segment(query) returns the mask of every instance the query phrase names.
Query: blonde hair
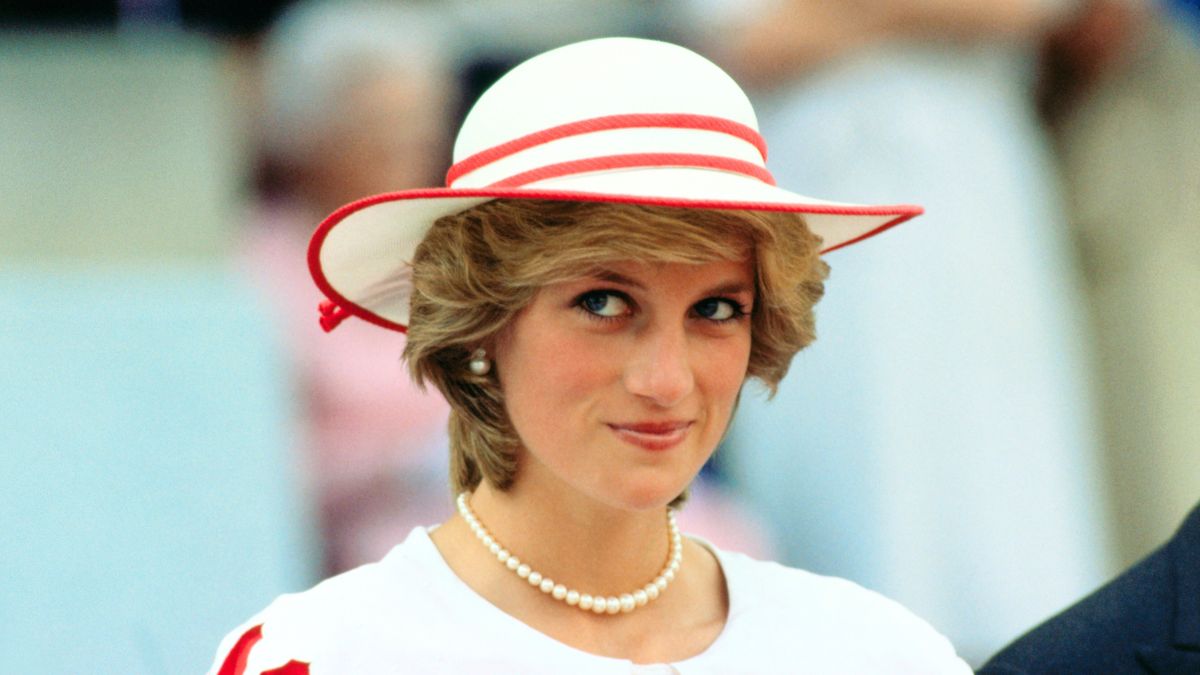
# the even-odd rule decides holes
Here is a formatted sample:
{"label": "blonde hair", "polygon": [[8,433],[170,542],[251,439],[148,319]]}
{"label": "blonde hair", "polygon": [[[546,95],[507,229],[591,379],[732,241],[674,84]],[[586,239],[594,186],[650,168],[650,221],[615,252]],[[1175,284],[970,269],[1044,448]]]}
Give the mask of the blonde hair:
{"label": "blonde hair", "polygon": [[467,368],[472,352],[499,334],[544,285],[572,279],[611,261],[690,263],[751,259],[755,270],[756,296],[751,315],[751,349],[746,376],[760,378],[772,393],[786,373],[794,354],[815,340],[813,308],[822,295],[828,268],[819,257],[820,239],[808,230],[801,215],[795,213],[691,209],[623,204],[512,199],[491,201],[436,221],[414,253],[411,310],[404,358],[415,381],[422,386],[432,383],[450,403],[451,486],[455,493],[475,488],[483,478],[502,491],[510,486],[516,474],[516,451],[521,442],[509,419],[497,374],[476,375]]}

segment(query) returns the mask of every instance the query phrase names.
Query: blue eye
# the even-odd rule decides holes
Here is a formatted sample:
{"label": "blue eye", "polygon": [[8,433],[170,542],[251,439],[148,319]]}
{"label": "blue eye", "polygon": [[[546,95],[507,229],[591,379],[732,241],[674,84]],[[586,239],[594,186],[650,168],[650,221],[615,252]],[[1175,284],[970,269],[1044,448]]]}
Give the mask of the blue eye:
{"label": "blue eye", "polygon": [[598,317],[607,318],[615,318],[629,313],[629,306],[627,302],[615,293],[607,291],[590,291],[579,298],[578,305],[587,312]]}
{"label": "blue eye", "polygon": [[696,314],[706,319],[714,321],[726,321],[734,319],[745,313],[739,305],[729,300],[720,298],[708,298],[695,304],[694,307]]}

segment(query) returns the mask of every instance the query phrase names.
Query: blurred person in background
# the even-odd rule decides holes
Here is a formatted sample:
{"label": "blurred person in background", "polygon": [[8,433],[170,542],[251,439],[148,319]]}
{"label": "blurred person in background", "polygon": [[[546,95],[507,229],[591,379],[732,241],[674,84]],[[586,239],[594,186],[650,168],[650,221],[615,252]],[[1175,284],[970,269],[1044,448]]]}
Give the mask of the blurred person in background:
{"label": "blurred person in background", "polygon": [[[1039,104],[1057,142],[1068,191],[1073,232],[1086,272],[1086,286],[1099,341],[1105,426],[1122,560],[1143,558],[1114,580],[1026,634],[988,661],[980,673],[1003,675],[1074,672],[1187,674],[1200,673],[1200,507],[1194,503],[1200,484],[1196,450],[1200,401],[1200,349],[1194,335],[1200,312],[1195,290],[1200,280],[1200,136],[1195,130],[1200,111],[1200,14],[1195,3],[1157,4],[1093,0],[1072,20],[1050,34],[1043,45]],[[1158,546],[1169,526],[1190,508],[1191,512],[1165,545]]]}
{"label": "blurred person in background", "polygon": [[349,325],[333,336],[325,336],[312,316],[321,298],[305,265],[305,252],[315,223],[339,206],[363,195],[438,184],[448,161],[448,134],[455,112],[454,55],[449,52],[448,26],[431,10],[395,2],[317,2],[299,2],[284,13],[264,38],[261,66],[262,194],[242,239],[242,258],[283,324],[300,406],[304,456],[322,524],[327,572],[342,570],[379,557],[415,525],[438,521],[450,513],[445,487],[447,405],[437,393],[417,390],[401,363],[402,337],[364,325]]}
{"label": "blurred person in background", "polygon": [[745,396],[720,459],[729,474],[773,522],[789,563],[851,578],[902,600],[948,634],[967,658],[978,663],[1013,635],[1098,583],[1109,567],[1086,359],[1088,338],[1057,177],[1031,102],[1035,39],[1076,10],[1072,3],[1044,0],[976,2],[767,0],[750,4],[700,0],[690,5],[696,39],[751,83],[764,135],[789,154],[776,163],[780,185],[812,185],[832,199],[854,202],[866,194],[915,198],[928,207],[925,221],[896,234],[897,248],[869,250],[865,256],[831,257],[838,279],[821,311],[822,340],[801,358],[770,407],[792,409],[786,425],[773,421],[761,396]]}
{"label": "blurred person in background", "polygon": [[1067,190],[1071,228],[1084,273],[1084,286],[1097,339],[1098,378],[1119,556],[1123,567],[1141,558],[1169,536],[1200,493],[1200,465],[1196,450],[1200,435],[1200,347],[1195,335],[1200,315],[1200,173],[1200,6],[1188,0],[1168,2],[1091,0],[1079,15],[1049,36],[1043,48],[1040,107],[1053,133]]}

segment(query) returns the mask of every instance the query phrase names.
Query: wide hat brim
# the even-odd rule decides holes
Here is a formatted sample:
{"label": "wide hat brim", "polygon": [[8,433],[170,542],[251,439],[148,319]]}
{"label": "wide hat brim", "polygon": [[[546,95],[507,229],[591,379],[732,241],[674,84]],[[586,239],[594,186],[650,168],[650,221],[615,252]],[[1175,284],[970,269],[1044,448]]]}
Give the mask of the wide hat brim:
{"label": "wide hat brim", "polygon": [[872,206],[825,201],[780,189],[766,167],[767,150],[749,99],[732,78],[713,63],[686,48],[658,41],[632,38],[601,38],[567,45],[533,57],[507,73],[475,101],[458,134],[446,188],[401,191],[362,199],[337,210],[319,226],[310,244],[309,265],[317,284],[330,300],[322,305],[322,326],[329,330],[348,315],[401,332],[408,323],[412,253],[436,219],[496,198],[583,201],[689,208],[795,212],[803,215],[809,229],[822,238],[826,252],[860,241],[923,212],[915,205]]}
{"label": "wide hat brim", "polygon": [[[793,212],[803,214],[808,228],[823,239],[823,254],[862,241],[924,212],[922,207],[909,204],[887,205],[865,205],[831,202],[797,194],[739,174],[687,167],[652,167],[562,177],[519,188],[435,188],[407,190],[371,196],[346,205],[324,220],[313,235],[308,252],[310,269],[317,285],[331,302],[324,309],[354,316],[385,328],[405,332],[408,319],[411,278],[409,262],[417,245],[436,220],[497,198],[579,201],[705,209]],[[571,189],[582,183],[588,190]]]}

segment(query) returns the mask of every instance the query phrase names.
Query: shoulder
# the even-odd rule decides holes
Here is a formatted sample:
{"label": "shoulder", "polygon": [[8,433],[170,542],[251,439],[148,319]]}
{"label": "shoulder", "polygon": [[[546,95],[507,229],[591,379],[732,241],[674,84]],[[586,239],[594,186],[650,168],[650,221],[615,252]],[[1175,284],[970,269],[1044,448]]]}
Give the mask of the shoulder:
{"label": "shoulder", "polygon": [[794,646],[803,643],[803,650],[814,658],[820,666],[856,672],[924,673],[970,674],[970,668],[957,656],[950,642],[926,622],[896,602],[845,579],[819,575],[771,562],[758,561],[741,554],[720,552],[719,557],[725,573],[730,595],[730,625],[735,632],[758,632],[779,643]]}
{"label": "shoulder", "polygon": [[1200,559],[1200,509],[1196,509],[1174,539],[1102,587],[1019,638],[991,658],[979,672],[989,674],[1075,672],[1123,672],[1137,667],[1140,659],[1156,650],[1169,649],[1173,634],[1179,581],[1187,574],[1196,575],[1196,559]]}
{"label": "shoulder", "polygon": [[803,619],[826,624],[851,624],[864,630],[876,627],[922,634],[937,634],[928,624],[898,603],[846,579],[820,575],[776,563],[756,560],[738,553],[721,553],[721,562],[726,575],[731,597],[731,609],[769,613],[792,612],[797,608],[804,608]]}
{"label": "shoulder", "polygon": [[424,545],[432,546],[422,529],[414,533],[380,562],[366,565],[328,579],[305,591],[281,596],[227,635],[221,643],[209,675],[304,675],[310,663],[338,665],[344,669],[367,653],[385,659],[388,653],[379,651],[380,645],[403,654],[406,646],[397,642],[397,636],[426,635],[434,641],[429,628],[437,622],[436,612],[447,605],[438,598],[443,592],[435,576],[427,574]]}

